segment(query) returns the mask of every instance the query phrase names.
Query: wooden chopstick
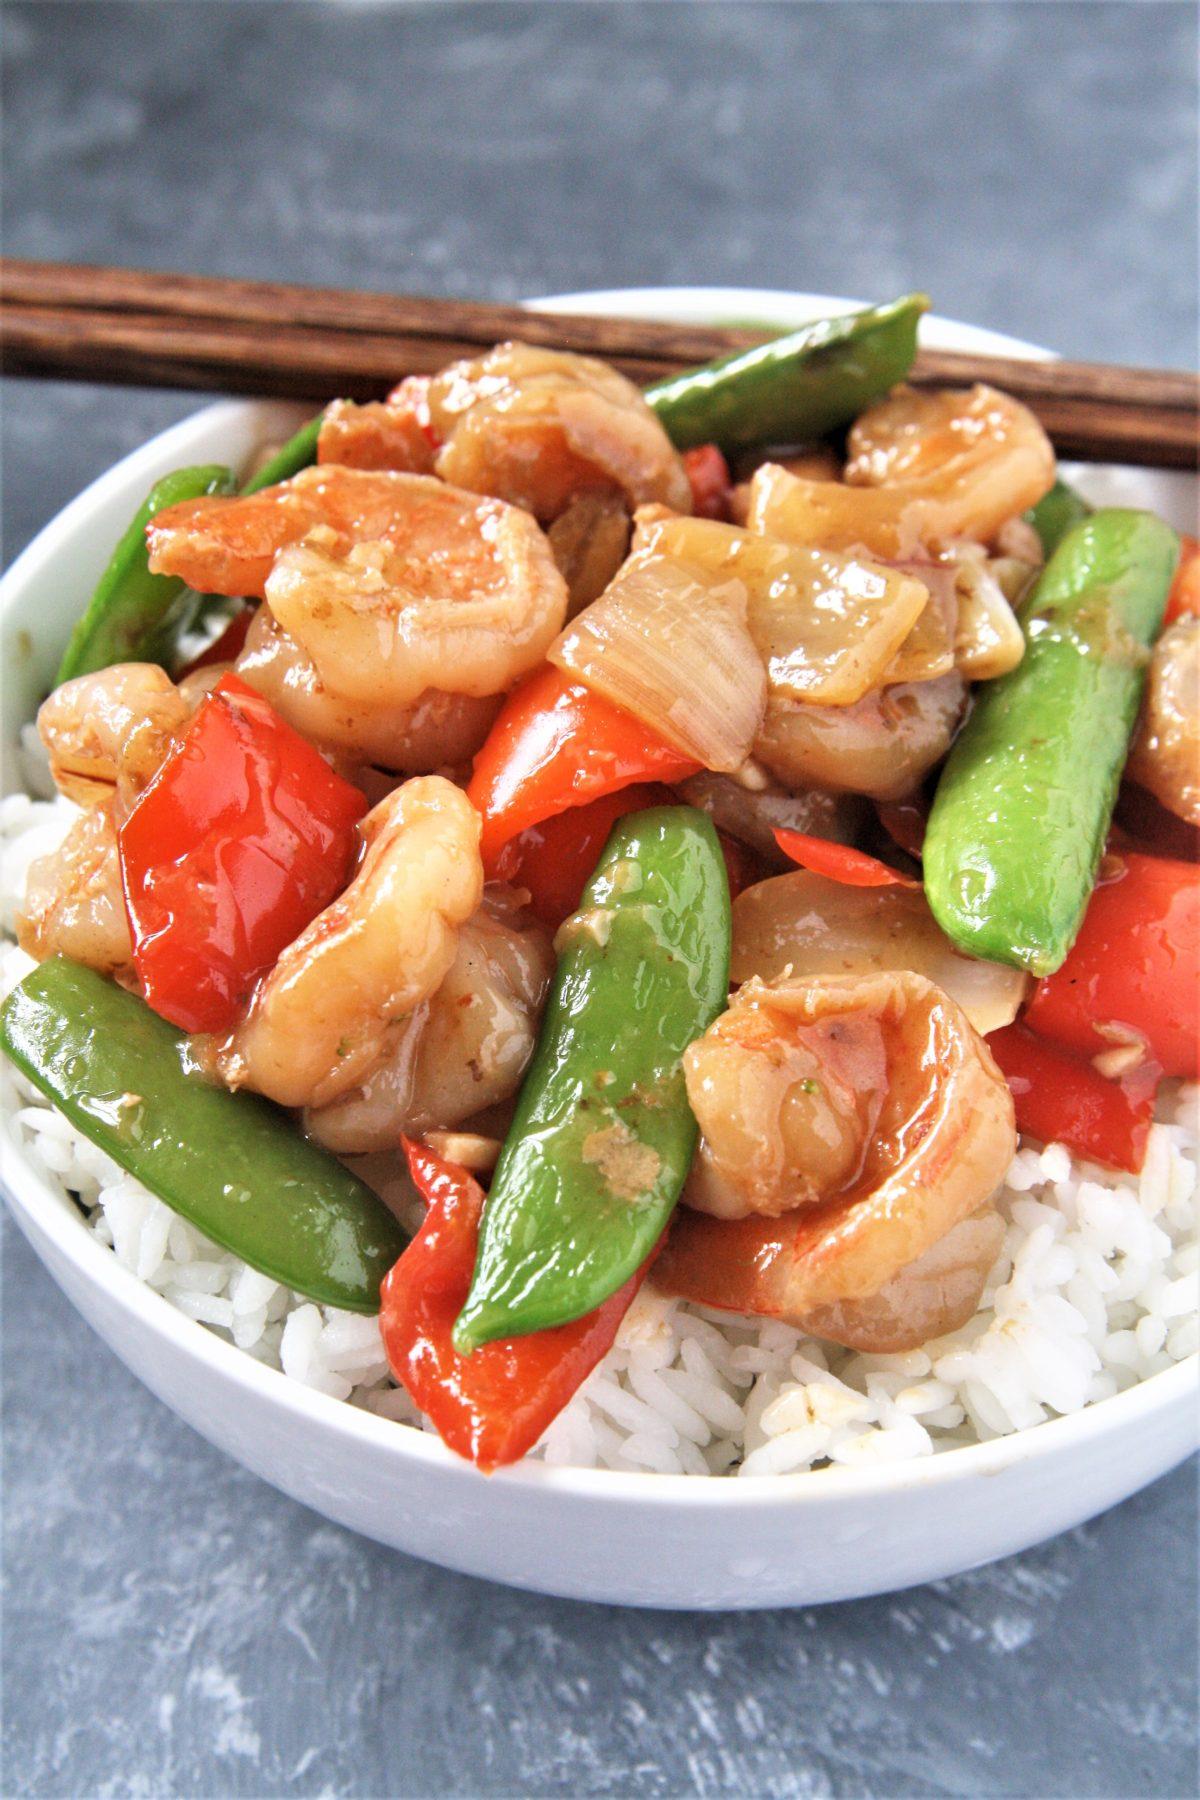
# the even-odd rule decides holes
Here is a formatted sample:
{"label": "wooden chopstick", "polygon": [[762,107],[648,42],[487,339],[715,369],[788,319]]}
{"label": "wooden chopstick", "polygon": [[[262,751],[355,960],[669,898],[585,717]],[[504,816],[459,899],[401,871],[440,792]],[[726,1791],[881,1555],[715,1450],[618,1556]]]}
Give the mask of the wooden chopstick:
{"label": "wooden chopstick", "polygon": [[[272,283],[4,259],[0,264],[0,370],[5,374],[198,389],[322,401],[335,394],[358,399],[377,397],[404,374],[427,373],[507,338],[603,357],[643,384],[774,336],[750,329],[689,326],[642,320],[545,313],[490,303],[386,295]],[[1167,467],[1197,467],[1200,438],[1200,381],[1190,373],[1063,361],[1045,362],[922,350],[910,379],[922,386],[990,381],[1031,405],[1062,455]]]}

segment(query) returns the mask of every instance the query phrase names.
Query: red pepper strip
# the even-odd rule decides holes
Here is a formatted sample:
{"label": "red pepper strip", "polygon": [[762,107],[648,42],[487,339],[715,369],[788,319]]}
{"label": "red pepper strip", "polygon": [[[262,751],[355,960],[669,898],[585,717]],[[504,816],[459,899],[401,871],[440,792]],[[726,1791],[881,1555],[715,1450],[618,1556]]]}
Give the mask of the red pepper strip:
{"label": "red pepper strip", "polygon": [[245,604],[240,611],[231,618],[217,638],[182,668],[174,678],[179,681],[203,668],[226,662],[233,662],[240,655],[257,608]]}
{"label": "red pepper strip", "polygon": [[919,881],[901,873],[868,854],[835,842],[784,828],[776,828],[773,835],[781,850],[792,860],[809,871],[851,887],[872,887],[894,885],[915,889],[922,885]]}
{"label": "red pepper strip", "polygon": [[1185,613],[1200,614],[1200,543],[1196,538],[1183,534],[1181,538],[1181,558],[1168,596],[1163,625],[1169,625]]}
{"label": "red pepper strip", "polygon": [[1193,864],[1133,853],[1116,858],[1118,873],[1095,888],[1074,947],[1057,973],[1039,982],[1025,1015],[1029,1028],[1090,1058],[1125,1041],[1142,1041],[1167,1076],[1195,1077],[1200,1071],[1200,870]]}
{"label": "red pepper strip", "polygon": [[483,817],[481,852],[488,877],[510,879],[518,859],[515,849],[504,854],[516,835],[562,812],[637,783],[659,780],[669,783],[697,773],[700,765],[684,757],[630,714],[548,664],[529,677],[509,696],[477,757],[467,793]]}
{"label": "red pepper strip", "polygon": [[696,516],[723,521],[729,521],[729,508],[732,480],[727,461],[718,446],[708,443],[684,452],[682,459],[692,492],[692,510]]}
{"label": "red pepper strip", "polygon": [[1081,1155],[1105,1165],[1135,1173],[1141,1169],[1154,1110],[1160,1070],[1149,1061],[1119,1079],[1108,1079],[1078,1055],[1043,1039],[1018,1022],[991,1033],[986,1041],[1014,1095],[1017,1129],[1044,1142],[1058,1141]]}
{"label": "red pepper strip", "polygon": [[148,1002],[160,1015],[187,1031],[225,1031],[234,1024],[256,980],[272,966],[282,951],[345,886],[359,846],[354,827],[368,805],[362,793],[335,774],[314,748],[238,677],[227,673],[206,696],[119,831],[121,877],[134,946],[134,962]]}
{"label": "red pepper strip", "polygon": [[453,1346],[450,1334],[470,1288],[484,1193],[467,1171],[408,1138],[402,1139],[411,1177],[430,1208],[419,1231],[385,1279],[381,1291],[381,1331],[391,1370],[449,1447],[487,1472],[518,1459],[528,1451],[613,1343],[619,1324],[647,1271],[648,1263],[596,1310],[575,1322],[523,1336],[496,1340],[463,1357]]}
{"label": "red pepper strip", "polygon": [[522,832],[509,847],[519,858],[509,879],[530,891],[532,911],[553,932],[576,908],[615,823],[627,814],[673,801],[672,791],[658,784],[638,784],[562,812]]}

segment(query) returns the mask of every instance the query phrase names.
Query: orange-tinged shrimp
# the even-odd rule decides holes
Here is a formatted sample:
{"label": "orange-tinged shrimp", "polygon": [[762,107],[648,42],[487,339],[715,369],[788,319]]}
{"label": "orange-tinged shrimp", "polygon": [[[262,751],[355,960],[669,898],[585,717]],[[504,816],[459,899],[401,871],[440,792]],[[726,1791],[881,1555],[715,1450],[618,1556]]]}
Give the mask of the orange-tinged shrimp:
{"label": "orange-tinged shrimp", "polygon": [[250,497],[209,497],[167,509],[148,527],[152,568],[182,577],[203,591],[265,595],[276,619],[312,660],[322,681],[340,697],[391,706],[412,704],[428,687],[479,697],[501,693],[541,660],[565,618],[567,593],[546,539],[530,516],[517,508],[417,475],[319,466]]}
{"label": "orange-tinged shrimp", "polygon": [[364,1081],[389,1054],[409,1015],[438,989],[455,959],[459,928],[476,911],[482,897],[483,874],[479,851],[480,818],[462,791],[443,778],[432,776],[412,779],[377,805],[359,827],[366,849],[359,870],[345,891],[291,943],[259,986],[246,1018],[225,1041],[196,1040],[198,1057],[231,1086],[249,1086],[284,1105],[320,1107]]}
{"label": "orange-tinged shrimp", "polygon": [[446,481],[523,506],[543,520],[554,519],[579,494],[598,490],[619,493],[630,508],[654,500],[690,512],[690,489],[681,459],[638,389],[617,371],[593,358],[506,342],[477,359],[455,363],[432,378],[415,376],[400,384],[385,404],[359,406],[339,401],[326,416],[317,452],[322,463],[340,462],[362,468],[432,469]]}
{"label": "orange-tinged shrimp", "polygon": [[18,941],[25,952],[40,961],[55,955],[63,955],[108,976],[133,984],[132,944],[122,891],[112,800],[92,806],[75,820],[59,848],[29,865],[24,898],[16,919]]}
{"label": "orange-tinged shrimp", "polygon": [[688,1096],[703,1133],[696,1164],[654,1278],[661,1290],[719,1307],[804,1322],[820,1309],[873,1298],[993,1197],[1017,1147],[1011,1094],[986,1046],[955,1002],[922,975],[894,972],[744,984],[727,1011],[685,1055]]}

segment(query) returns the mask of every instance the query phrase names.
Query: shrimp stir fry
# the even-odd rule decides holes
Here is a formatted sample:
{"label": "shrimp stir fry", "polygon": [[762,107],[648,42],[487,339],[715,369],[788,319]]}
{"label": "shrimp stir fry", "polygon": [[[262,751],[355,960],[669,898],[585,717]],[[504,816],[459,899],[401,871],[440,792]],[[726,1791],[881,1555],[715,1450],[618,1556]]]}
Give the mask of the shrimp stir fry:
{"label": "shrimp stir fry", "polygon": [[[1051,443],[1031,410],[997,390],[866,386],[855,333],[892,332],[888,380],[911,370],[918,301],[901,329],[889,308],[780,354],[800,395],[816,354],[823,399],[800,402],[793,434],[738,384],[768,381],[777,346],[641,391],[603,362],[515,343],[401,383],[378,403],[335,402],[293,441],[289,478],[243,495],[211,492],[210,470],[149,521],[131,616],[104,637],[154,657],[165,639],[134,630],[156,575],[243,603],[234,629],[195,661],[88,661],[84,632],[37,718],[52,777],[74,816],[59,848],[30,865],[17,931],[31,957],[69,959],[181,1047],[164,1079],[211,1084],[237,1117],[282,1122],[345,1202],[348,1164],[411,1206],[406,1166],[430,1213],[413,1245],[345,1302],[381,1314],[390,1366],[450,1442],[486,1467],[524,1453],[606,1349],[638,1285],[728,1313],[783,1320],[835,1343],[887,1355],[961,1328],[978,1308],[1006,1236],[999,1193],[1022,1129],[1129,1170],[1140,1166],[1158,1075],[1191,1072],[1181,933],[1198,908],[1195,868],[1115,841],[1099,880],[1139,949],[1122,987],[1079,932],[1129,744],[1131,789],[1177,835],[1200,822],[1196,569],[1160,631],[1177,545],[1148,514],[1093,514],[1057,552],[1042,501],[1061,502]],[[273,1250],[261,1265],[320,1300],[337,1284]],[[1025,842],[1029,819],[1058,794],[1053,834]],[[1044,670],[1086,637],[1061,695]],[[236,1249],[240,1222],[222,1214],[204,1227]],[[829,396],[840,379],[853,399],[831,423]],[[446,1159],[456,1144],[491,1192]]]}

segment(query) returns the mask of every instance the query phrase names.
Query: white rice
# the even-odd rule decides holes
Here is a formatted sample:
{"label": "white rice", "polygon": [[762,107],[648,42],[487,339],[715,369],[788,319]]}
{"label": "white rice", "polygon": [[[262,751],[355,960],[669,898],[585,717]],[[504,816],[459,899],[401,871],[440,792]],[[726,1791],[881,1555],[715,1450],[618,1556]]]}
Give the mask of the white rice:
{"label": "white rice", "polygon": [[[1118,1393],[1194,1353],[1198,1348],[1197,1088],[1166,1084],[1141,1176],[1122,1176],[1073,1159],[1063,1146],[1022,1143],[997,1202],[1008,1226],[1004,1249],[974,1318],[961,1330],[906,1354],[873,1357],[830,1346],[781,1323],[719,1314],[644,1290],[627,1315],[614,1347],[531,1453],[555,1464],[670,1473],[771,1475],[827,1464],[865,1464],[918,1457],[1012,1433]],[[178,1309],[289,1378],[407,1426],[429,1427],[388,1374],[376,1320],[314,1305],[218,1248],[117,1167],[0,1059],[0,1107],[15,1118],[28,1157],[80,1203],[88,1228],[130,1270]],[[59,842],[75,808],[16,795],[0,803],[1,893],[6,931],[30,861]],[[7,992],[33,964],[17,947],[0,947],[0,991]]]}

